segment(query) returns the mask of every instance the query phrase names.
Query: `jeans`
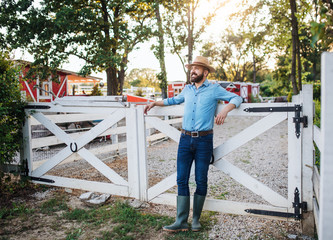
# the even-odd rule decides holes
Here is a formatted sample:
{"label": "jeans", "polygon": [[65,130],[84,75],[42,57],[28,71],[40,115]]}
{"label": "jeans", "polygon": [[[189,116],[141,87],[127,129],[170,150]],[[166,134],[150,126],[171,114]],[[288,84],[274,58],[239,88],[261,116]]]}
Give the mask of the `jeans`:
{"label": "jeans", "polygon": [[208,171],[213,151],[213,134],[205,135],[207,136],[193,137],[183,134],[182,132],[178,148],[177,163],[177,175],[178,195],[183,196],[190,196],[189,185],[188,185],[191,169],[192,164],[194,159],[195,164],[195,168],[196,194],[199,195],[206,196],[207,192],[207,187]]}

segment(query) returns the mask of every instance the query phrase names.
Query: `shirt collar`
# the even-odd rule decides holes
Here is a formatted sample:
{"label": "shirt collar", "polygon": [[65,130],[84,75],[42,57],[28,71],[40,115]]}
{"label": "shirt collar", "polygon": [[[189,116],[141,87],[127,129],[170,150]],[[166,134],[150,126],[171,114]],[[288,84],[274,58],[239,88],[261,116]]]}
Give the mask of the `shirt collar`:
{"label": "shirt collar", "polygon": [[[205,86],[206,88],[209,84],[209,82],[207,78],[200,87]],[[195,83],[190,84],[193,86],[191,87],[195,87]]]}

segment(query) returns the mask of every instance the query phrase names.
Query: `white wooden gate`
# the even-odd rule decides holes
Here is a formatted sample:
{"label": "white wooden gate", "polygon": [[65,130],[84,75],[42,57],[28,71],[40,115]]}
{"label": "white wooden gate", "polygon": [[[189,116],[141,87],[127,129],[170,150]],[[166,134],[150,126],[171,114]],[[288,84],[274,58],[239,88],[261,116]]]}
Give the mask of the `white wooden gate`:
{"label": "white wooden gate", "polygon": [[[123,103],[113,102],[114,98],[101,97],[99,98],[83,98],[78,101],[63,101],[47,103],[32,104],[28,106],[31,109],[26,110],[28,117],[23,129],[24,139],[24,148],[23,159],[27,160],[28,166],[29,174],[35,182],[64,187],[82,189],[90,191],[103,192],[123,196],[138,197],[129,193],[129,189],[132,179],[126,180],[105,164],[90,151],[85,148],[85,145],[97,137],[103,135],[107,130],[111,135],[113,126],[119,121],[126,117],[128,106]],[[42,164],[33,162],[32,150],[31,121],[38,121],[57,137],[59,143],[64,143],[65,147],[55,155],[46,161],[43,161]],[[109,183],[68,178],[49,175],[46,173],[58,165],[67,161],[74,161],[70,158],[75,154],[78,154],[109,180]],[[96,126],[81,134],[68,134],[57,125],[57,117],[68,118],[69,123],[74,115],[75,119],[85,120],[79,117],[81,113],[88,113],[95,117],[97,117],[102,120]],[[62,113],[59,115],[48,115],[52,113]]]}
{"label": "white wooden gate", "polygon": [[[239,108],[232,111],[229,115],[246,116],[262,116],[263,118],[214,149],[215,161],[213,165],[218,169],[228,175],[241,184],[270,203],[272,205],[262,205],[250,203],[213,199],[207,199],[205,203],[204,209],[209,210],[233,214],[246,214],[245,209],[253,209],[284,212],[294,212],[292,204],[294,200],[294,192],[297,187],[300,191],[301,201],[308,201],[308,210],[312,212],[312,186],[311,182],[313,161],[312,146],[312,124],[313,114],[312,91],[312,85],[304,85],[302,93],[294,98],[292,103],[259,103],[250,104],[244,103]],[[224,159],[224,156],[239,148],[249,141],[253,139],[288,118],[288,156],[289,160],[288,169],[288,199],[282,196],[253,177]],[[183,112],[182,106],[169,106],[171,107],[153,108],[146,117],[146,122],[153,127],[166,134],[177,143],[180,137],[180,132],[162,121],[157,117],[166,115],[171,116],[182,116]],[[293,106],[296,104],[302,105],[304,115],[308,116],[308,128],[304,128],[301,124],[301,136],[297,138],[295,132],[295,123],[293,122],[294,112],[254,113],[248,113],[243,110],[250,107],[270,107]],[[147,200],[157,203],[175,205],[176,198],[174,194],[163,193],[176,184],[176,172],[157,184],[147,190]],[[220,112],[224,105],[219,105],[217,111]]]}
{"label": "white wooden gate", "polygon": [[[176,173],[172,174],[152,187],[148,187],[146,140],[146,124],[162,132],[175,141],[179,141],[180,131],[173,127],[166,121],[161,120],[161,116],[183,116],[183,105],[155,108],[150,111],[148,116],[144,116],[143,111],[144,106],[118,102],[114,102],[114,98],[106,97],[94,98],[83,98],[79,101],[71,101],[63,100],[58,102],[34,104],[29,106],[37,108],[26,110],[29,116],[24,127],[24,137],[25,149],[23,158],[28,160],[29,175],[36,182],[58,186],[101,192],[136,198],[141,200],[164,204],[176,205],[176,196],[165,192],[176,184]],[[305,85],[301,94],[293,99],[293,103],[263,103],[243,104],[237,109],[231,112],[230,115],[247,116],[262,116],[263,118],[214,149],[215,162],[213,166],[225,173],[250,190],[261,197],[269,203],[265,205],[213,199],[207,199],[204,209],[234,214],[247,214],[244,209],[254,209],[284,212],[293,212],[292,204],[294,200],[294,191],[296,187],[300,190],[301,201],[308,201],[308,209],[312,211],[312,186],[311,181],[313,161],[312,147],[307,148],[307,144],[312,144],[312,121],[313,115],[312,92],[312,86]],[[288,198],[282,196],[223,158],[225,156],[284,120],[288,118],[288,156],[289,160],[288,169]],[[107,131],[113,131],[112,126],[126,117],[127,158],[128,164],[128,180],[121,176],[105,164],[90,151],[86,149],[85,145],[95,138],[102,135]],[[54,156],[36,167],[36,163],[32,162],[31,129],[31,122],[34,118],[53,133],[58,139],[65,143],[65,147]],[[69,160],[73,154],[78,154],[108,179],[109,183],[54,176],[47,174],[54,167]],[[98,114],[104,115],[103,120],[89,131],[78,135],[74,138],[57,126],[55,119],[49,117],[48,113],[64,113],[70,116],[81,113]],[[248,113],[243,110],[250,107],[266,107],[289,106],[299,103],[303,108],[303,114],[308,117],[308,128],[303,128],[301,123],[301,132],[300,139],[295,134],[294,112]],[[221,104],[216,111],[219,111],[225,106]],[[41,182],[44,178],[52,182]],[[42,110],[43,106],[48,108]]]}

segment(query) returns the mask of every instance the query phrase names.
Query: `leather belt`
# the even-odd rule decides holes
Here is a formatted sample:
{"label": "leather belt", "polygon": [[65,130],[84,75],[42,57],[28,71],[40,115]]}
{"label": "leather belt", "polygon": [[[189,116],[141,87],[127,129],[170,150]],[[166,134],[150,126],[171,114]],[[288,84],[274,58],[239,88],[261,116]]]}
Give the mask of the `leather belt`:
{"label": "leather belt", "polygon": [[183,129],[182,128],[181,132],[192,137],[206,136],[210,134],[213,134],[213,130],[203,131],[187,131]]}

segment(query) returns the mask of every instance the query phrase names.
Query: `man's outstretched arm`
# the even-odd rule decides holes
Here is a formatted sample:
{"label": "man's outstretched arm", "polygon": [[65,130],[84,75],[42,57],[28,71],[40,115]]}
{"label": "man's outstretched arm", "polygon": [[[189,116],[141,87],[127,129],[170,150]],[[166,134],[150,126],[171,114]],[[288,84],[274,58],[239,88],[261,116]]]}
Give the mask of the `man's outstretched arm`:
{"label": "man's outstretched arm", "polygon": [[144,110],[144,114],[147,114],[148,111],[155,106],[164,106],[164,103],[162,99],[161,101],[153,102],[145,106]]}

